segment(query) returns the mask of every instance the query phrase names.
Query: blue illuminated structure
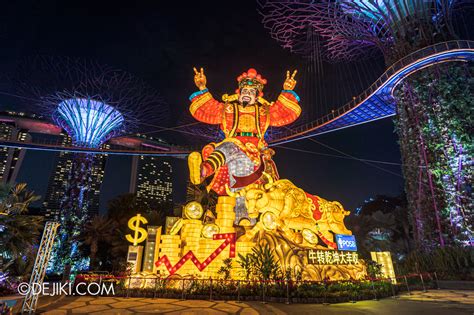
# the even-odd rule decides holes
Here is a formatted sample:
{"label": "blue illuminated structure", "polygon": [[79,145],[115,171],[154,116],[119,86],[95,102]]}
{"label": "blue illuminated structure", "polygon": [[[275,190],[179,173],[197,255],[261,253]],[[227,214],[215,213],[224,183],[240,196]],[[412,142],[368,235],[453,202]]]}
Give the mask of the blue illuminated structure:
{"label": "blue illuminated structure", "polygon": [[[319,135],[396,115],[395,103],[392,94],[397,85],[410,75],[418,71],[440,63],[453,61],[464,62],[474,59],[474,41],[451,41],[427,47],[411,54],[397,62],[388,69],[365,91],[353,100],[322,118],[281,133],[274,139],[270,141],[270,146],[277,145]],[[30,143],[1,140],[0,146],[39,150],[81,153],[130,155],[165,156],[186,156],[192,149],[181,148],[167,151],[148,149],[150,150],[126,150],[99,148],[90,146],[86,147],[56,145],[37,143]],[[116,128],[113,132],[114,133],[120,128]]]}
{"label": "blue illuminated structure", "polygon": [[454,61],[465,62],[469,60],[474,60],[474,42],[470,41],[451,41],[424,48],[409,55],[393,65],[375,82],[365,91],[355,99],[324,117],[315,121],[290,130],[271,142],[270,145],[276,145],[294,141],[377,120],[396,115],[396,102],[392,95],[397,85],[410,75],[420,70],[440,63]]}
{"label": "blue illuminated structure", "polygon": [[91,148],[97,148],[113,135],[113,134],[123,126],[124,118],[120,112],[113,107],[103,102],[88,98],[71,98],[63,101],[58,105],[57,110],[54,116],[54,120],[63,128],[68,132],[76,146]]}
{"label": "blue illuminated structure", "polygon": [[[384,16],[390,15],[392,17],[392,21],[399,21],[407,16],[412,15],[416,12],[422,12],[427,9],[425,7],[431,8],[433,4],[429,1],[410,1],[388,0],[342,0],[341,3],[343,10],[348,13],[359,15],[372,20],[378,21],[384,18]],[[438,1],[432,1],[436,4],[439,4]]]}
{"label": "blue illuminated structure", "polygon": [[90,151],[100,152],[109,146],[104,145],[108,140],[136,130],[137,125],[143,123],[163,125],[168,121],[169,108],[157,92],[143,81],[124,71],[78,58],[57,58],[39,57],[25,62],[18,72],[18,86],[24,88],[25,99],[36,99],[35,110],[42,115],[50,117],[60,128],[53,128],[53,134],[58,135],[57,145],[71,147],[70,151],[65,150],[59,155],[50,179],[45,202],[46,213],[49,219],[60,223],[47,272],[59,274],[72,273],[90,268],[98,268],[97,263],[89,260],[84,242],[88,224],[99,212],[99,196],[104,177],[107,155],[94,153]]}

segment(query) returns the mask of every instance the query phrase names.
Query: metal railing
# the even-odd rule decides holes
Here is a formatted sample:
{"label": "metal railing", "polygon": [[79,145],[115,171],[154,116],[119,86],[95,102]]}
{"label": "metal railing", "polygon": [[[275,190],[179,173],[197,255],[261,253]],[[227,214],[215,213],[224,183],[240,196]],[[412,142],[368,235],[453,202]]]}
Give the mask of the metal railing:
{"label": "metal railing", "polygon": [[78,147],[70,144],[66,144],[60,140],[56,141],[49,139],[42,139],[40,140],[36,140],[29,142],[9,140],[7,141],[0,141],[0,146],[22,149],[40,149],[53,151],[57,151],[81,153],[102,154],[111,154],[134,155],[186,155],[195,150],[201,150],[197,147],[170,147],[170,150],[166,151],[157,150],[150,147],[142,147],[135,149],[125,149],[119,148],[116,144],[109,148],[104,147],[96,148]]}
{"label": "metal railing", "polygon": [[124,276],[101,275],[82,277],[77,278],[76,284],[83,282],[110,282],[115,284],[115,296],[127,297],[173,298],[184,300],[189,299],[214,300],[233,300],[238,302],[249,300],[259,300],[263,302],[306,303],[322,303],[353,302],[361,300],[377,299],[391,296],[395,298],[402,292],[409,294],[413,291],[418,290],[439,289],[436,273],[422,273],[399,276],[394,279],[380,278],[368,278],[364,280],[323,281],[285,280],[227,280],[219,279],[171,278]]}
{"label": "metal railing", "polygon": [[315,130],[338,117],[343,115],[363,103],[383,87],[390,78],[396,75],[407,66],[414,64],[422,58],[426,58],[438,54],[455,50],[465,49],[474,50],[474,41],[460,40],[456,41],[450,41],[437,44],[423,48],[412,53],[391,65],[380,77],[363,92],[353,99],[342,106],[332,111],[328,114],[316,120],[292,129],[287,132],[282,134],[278,139],[274,139],[269,143],[273,144],[285,140],[296,137]]}

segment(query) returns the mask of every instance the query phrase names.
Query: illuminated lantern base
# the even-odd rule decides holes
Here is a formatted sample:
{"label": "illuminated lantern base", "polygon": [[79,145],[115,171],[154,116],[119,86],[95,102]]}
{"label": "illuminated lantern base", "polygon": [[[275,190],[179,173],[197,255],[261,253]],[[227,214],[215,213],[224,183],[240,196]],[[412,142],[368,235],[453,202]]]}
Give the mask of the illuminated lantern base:
{"label": "illuminated lantern base", "polygon": [[[322,212],[317,225],[314,220],[299,216],[289,219],[284,230],[280,225],[277,229],[281,216],[277,211],[269,212],[265,209],[255,225],[234,226],[236,197],[220,196],[216,208],[216,218],[210,222],[197,218],[204,213],[201,206],[195,202],[185,207],[182,218],[168,218],[169,225],[164,228],[165,234],[154,233],[153,242],[155,249],[147,251],[155,253],[156,260],[151,273],[149,267],[135,273],[130,283],[131,287],[146,288],[155,282],[154,278],[180,279],[184,277],[198,279],[220,278],[219,270],[222,266],[225,259],[232,258],[231,279],[243,279],[245,273],[238,264],[238,255],[248,255],[255,246],[267,244],[273,249],[275,258],[280,263],[282,271],[291,270],[292,276],[301,275],[301,279],[314,281],[360,279],[367,276],[365,263],[358,259],[357,251],[338,250],[333,231],[346,234],[345,237],[351,237],[351,232],[345,228],[342,219],[348,212],[342,209],[340,205],[320,199],[319,203]],[[139,280],[146,276],[149,280]],[[299,211],[304,211],[300,208],[294,207]]]}
{"label": "illuminated lantern base", "polygon": [[[356,243],[351,231],[345,227],[344,218],[349,214],[339,202],[327,200],[307,193],[286,179],[274,180],[266,176],[269,183],[248,185],[238,192],[227,191],[228,196],[220,196],[215,209],[216,217],[206,215],[202,205],[194,201],[184,206],[182,218],[167,218],[163,234],[152,232],[153,239],[147,241],[147,246],[155,246],[154,250],[147,247],[147,258],[156,257],[152,273],[147,259],[143,274],[136,270],[132,287],[147,287],[147,283],[138,279],[143,276],[173,279],[197,279],[222,278],[218,271],[224,266],[223,261],[232,258],[231,278],[236,280],[243,279],[245,274],[238,261],[240,255],[245,256],[251,252],[254,247],[268,244],[273,251],[275,260],[279,262],[282,273],[290,271],[291,277],[315,281],[361,279],[366,277],[366,264],[358,258]],[[235,209],[237,197],[245,198],[249,218],[256,218],[256,223],[252,226],[249,220],[241,220],[242,225],[235,225]]]}
{"label": "illuminated lantern base", "polygon": [[143,246],[137,246],[129,245],[128,250],[127,259],[127,263],[130,264],[132,273],[135,273],[140,272],[143,254]]}
{"label": "illuminated lantern base", "polygon": [[389,279],[395,284],[396,284],[396,278],[390,252],[370,252],[372,260],[382,265],[381,269],[382,275],[382,277]]}

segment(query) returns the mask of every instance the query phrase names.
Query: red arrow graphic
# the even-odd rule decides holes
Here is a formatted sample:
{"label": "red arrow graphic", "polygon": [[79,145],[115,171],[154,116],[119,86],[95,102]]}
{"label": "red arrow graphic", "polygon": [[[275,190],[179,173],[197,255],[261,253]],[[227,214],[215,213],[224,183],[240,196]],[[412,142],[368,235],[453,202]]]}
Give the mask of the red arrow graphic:
{"label": "red arrow graphic", "polygon": [[185,255],[173,266],[171,264],[167,256],[168,255],[163,255],[159,260],[155,262],[156,268],[164,264],[171,275],[172,275],[178,270],[179,270],[186,261],[191,260],[197,268],[201,271],[207,267],[226,247],[230,245],[230,249],[229,258],[235,258],[236,233],[225,233],[223,234],[213,234],[213,240],[217,240],[224,239],[223,243],[201,263],[194,254],[191,250]]}

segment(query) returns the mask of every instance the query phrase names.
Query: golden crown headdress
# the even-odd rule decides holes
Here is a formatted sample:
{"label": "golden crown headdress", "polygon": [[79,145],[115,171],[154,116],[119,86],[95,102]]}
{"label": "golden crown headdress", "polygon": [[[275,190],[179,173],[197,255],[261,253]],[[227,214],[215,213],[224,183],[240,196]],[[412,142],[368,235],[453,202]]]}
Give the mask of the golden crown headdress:
{"label": "golden crown headdress", "polygon": [[237,79],[239,85],[239,89],[246,87],[256,88],[261,93],[264,87],[264,86],[267,82],[267,80],[263,78],[260,74],[258,74],[256,70],[252,68],[251,68],[246,72],[242,73]]}

